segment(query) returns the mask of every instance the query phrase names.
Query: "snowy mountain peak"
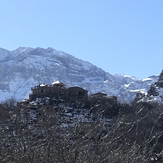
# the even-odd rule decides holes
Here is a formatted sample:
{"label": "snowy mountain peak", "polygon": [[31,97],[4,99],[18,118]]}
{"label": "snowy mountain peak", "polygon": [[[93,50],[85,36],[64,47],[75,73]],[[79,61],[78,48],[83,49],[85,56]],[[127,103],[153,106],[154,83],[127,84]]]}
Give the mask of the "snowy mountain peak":
{"label": "snowy mountain peak", "polygon": [[113,95],[118,96],[120,101],[131,102],[134,98],[137,92],[142,90],[145,92],[149,89],[150,85],[156,81],[159,77],[152,77],[147,80],[139,80],[134,77],[127,75],[113,75],[101,69],[90,63],[77,58],[64,52],[56,50],[50,47],[46,49],[38,47],[38,48],[21,47],[12,51],[8,51],[4,49],[0,49],[0,69],[1,67],[0,76],[0,101],[13,97],[19,100],[23,100],[24,98],[28,98],[31,88],[42,83],[50,84],[54,81],[59,80],[63,82],[67,86],[79,86],[89,91],[89,93],[103,92],[109,95]]}
{"label": "snowy mountain peak", "polygon": [[17,49],[12,51],[12,52],[17,53],[27,53],[32,50],[33,50],[33,48],[25,47],[21,47],[17,48]]}

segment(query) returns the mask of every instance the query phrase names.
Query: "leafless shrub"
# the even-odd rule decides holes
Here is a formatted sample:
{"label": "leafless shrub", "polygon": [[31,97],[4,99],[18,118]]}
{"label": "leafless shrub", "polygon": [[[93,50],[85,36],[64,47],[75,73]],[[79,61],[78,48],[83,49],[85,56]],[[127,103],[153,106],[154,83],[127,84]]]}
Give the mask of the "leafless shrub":
{"label": "leafless shrub", "polygon": [[[77,121],[72,124],[64,128],[62,124],[66,121],[62,115],[64,108],[57,106],[41,106],[34,110],[32,108],[24,107],[15,107],[15,109],[11,109],[6,113],[7,117],[7,120],[0,124],[0,162],[5,163],[36,163],[40,162],[49,163],[113,163],[133,163],[144,162],[142,163],[162,162],[163,154],[163,106],[158,105],[150,107],[141,103],[142,104],[124,105],[118,105],[119,114],[110,120],[109,125],[106,127],[106,121],[97,119],[97,120],[90,122]],[[38,115],[36,119],[34,115]]]}

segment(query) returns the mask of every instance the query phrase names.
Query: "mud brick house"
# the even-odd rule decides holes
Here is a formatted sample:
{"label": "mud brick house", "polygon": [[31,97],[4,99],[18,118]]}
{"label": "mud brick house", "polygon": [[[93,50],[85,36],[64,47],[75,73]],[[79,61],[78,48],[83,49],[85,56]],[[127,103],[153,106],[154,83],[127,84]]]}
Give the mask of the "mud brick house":
{"label": "mud brick house", "polygon": [[107,96],[107,94],[99,92],[91,95],[90,96],[90,104],[91,112],[95,114],[93,115],[102,115],[106,117],[107,116],[111,118],[112,117],[118,113],[117,106],[116,108],[117,104],[117,97],[115,96]]}
{"label": "mud brick house", "polygon": [[109,104],[117,104],[117,97],[115,96],[107,96],[107,94],[99,92],[98,93],[92,94],[90,96],[90,106],[95,106],[93,105],[100,104],[102,106]]}
{"label": "mud brick house", "polygon": [[52,85],[41,84],[33,88],[31,88],[32,92],[29,96],[29,100],[28,102],[35,100],[37,98],[42,98],[47,97],[58,100],[59,99],[63,100],[71,104],[76,104],[74,105],[80,106],[80,103],[82,106],[86,106],[90,107],[94,106],[98,104],[101,107],[108,107],[108,103],[110,105],[117,104],[117,97],[113,96],[109,96],[108,98],[107,94],[99,92],[91,95],[88,98],[88,91],[82,88],[77,86],[66,88],[65,84],[60,81],[57,81],[51,84]]}
{"label": "mud brick house", "polygon": [[88,91],[80,87],[74,86],[75,87],[66,88],[65,84],[59,81],[56,81],[50,85],[40,84],[40,85],[35,87],[31,89],[32,91],[32,92],[29,96],[29,100],[31,101],[37,99],[35,98],[49,97],[59,99],[59,98],[67,101],[68,102],[73,103],[77,101],[78,102],[82,102],[84,104],[88,102]]}
{"label": "mud brick house", "polygon": [[93,106],[96,104],[103,103],[105,103],[107,100],[107,94],[99,92],[98,93],[92,94],[90,96],[90,105]]}
{"label": "mud brick house", "polygon": [[52,86],[61,88],[65,88],[66,87],[65,84],[60,81],[55,81],[57,82],[53,82],[52,85]]}
{"label": "mud brick house", "polygon": [[88,99],[88,91],[80,87],[75,86],[73,87],[68,88],[68,100],[69,102],[73,102],[78,101],[84,103],[84,104],[87,103]]}
{"label": "mud brick house", "polygon": [[29,100],[31,101],[37,98],[46,97],[46,96],[51,97],[60,98],[65,99],[67,94],[67,89],[63,83],[59,81],[57,81],[55,82],[50,85],[40,84],[40,85],[33,88],[31,88],[32,92],[33,93],[29,95]]}
{"label": "mud brick house", "polygon": [[110,104],[117,104],[118,101],[116,96],[108,96],[108,100]]}

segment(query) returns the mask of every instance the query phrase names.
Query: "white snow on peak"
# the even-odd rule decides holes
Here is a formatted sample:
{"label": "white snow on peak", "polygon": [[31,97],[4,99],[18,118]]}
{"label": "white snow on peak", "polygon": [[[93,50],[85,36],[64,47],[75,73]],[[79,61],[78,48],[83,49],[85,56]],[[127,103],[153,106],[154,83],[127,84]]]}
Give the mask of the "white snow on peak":
{"label": "white snow on peak", "polygon": [[124,75],[124,78],[128,78],[135,79],[135,77],[128,75]]}
{"label": "white snow on peak", "polygon": [[124,84],[124,85],[127,89],[129,87],[131,83],[127,84]]}
{"label": "white snow on peak", "polygon": [[144,82],[147,81],[152,81],[152,79],[150,78],[146,78],[141,80]]}
{"label": "white snow on peak", "polygon": [[135,90],[130,90],[130,92],[139,93],[139,92],[145,94],[146,92],[146,90],[144,89],[137,89]]}
{"label": "white snow on peak", "polygon": [[27,53],[31,51],[32,49],[33,51],[33,48],[27,47],[20,47],[16,49],[11,52],[18,53]]}
{"label": "white snow on peak", "polygon": [[137,80],[137,78],[133,76],[126,74],[115,74],[115,76],[123,78],[130,78],[134,80]]}
{"label": "white snow on peak", "polygon": [[58,80],[54,82],[53,81],[52,85],[59,84],[63,83]]}
{"label": "white snow on peak", "polygon": [[42,87],[46,86],[46,84],[41,84],[38,86]]}
{"label": "white snow on peak", "polygon": [[102,83],[107,83],[109,81],[107,80],[106,80]]}

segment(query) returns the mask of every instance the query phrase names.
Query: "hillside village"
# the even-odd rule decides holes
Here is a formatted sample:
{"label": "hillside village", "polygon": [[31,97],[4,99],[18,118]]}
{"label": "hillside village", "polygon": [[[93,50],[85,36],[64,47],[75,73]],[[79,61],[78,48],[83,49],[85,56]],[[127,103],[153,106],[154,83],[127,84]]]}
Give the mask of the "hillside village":
{"label": "hillside village", "polygon": [[[72,111],[65,111],[68,113],[73,111],[72,110],[80,109],[79,110],[81,111],[86,110],[86,112],[90,112],[97,116],[97,115],[101,115],[107,117],[112,117],[118,114],[118,104],[117,97],[115,96],[109,96],[105,93],[99,92],[92,94],[88,94],[88,91],[78,86],[68,87],[62,82],[60,81],[56,81],[49,85],[47,84],[40,84],[37,86],[31,88],[31,94],[29,94],[29,99],[27,99],[21,102],[16,103],[20,108],[37,109],[44,106],[46,107],[50,107],[54,108],[55,106],[59,106],[61,105],[65,107],[69,107],[72,109],[65,109],[67,110],[71,110]],[[159,76],[159,80],[151,86],[147,94],[147,95],[141,93],[137,93],[137,95],[135,98],[134,102],[148,102],[156,100],[159,98],[162,100],[163,97],[161,93],[159,97],[158,89],[159,90],[161,90],[163,86],[163,71],[162,71]]]}
{"label": "hillside village", "polygon": [[65,84],[60,81],[55,81],[57,82],[54,82],[50,85],[45,84],[41,84],[32,88],[31,87],[32,92],[33,93],[29,94],[29,99],[25,99],[24,101],[18,103],[18,105],[41,105],[46,104],[44,103],[40,103],[36,100],[38,99],[45,98],[51,99],[49,100],[55,102],[61,101],[62,103],[63,101],[70,104],[74,104],[77,103],[83,106],[89,107],[94,105],[96,104],[100,104],[100,103],[104,105],[107,103],[113,104],[117,104],[117,97],[115,96],[107,96],[107,94],[99,92],[98,92],[94,94],[88,95],[88,91],[80,87],[76,86],[71,87],[67,88]]}
{"label": "hillside village", "polygon": [[[136,101],[129,105],[118,103],[116,96],[107,96],[107,94],[100,92],[88,95],[88,91],[80,87],[75,86],[67,88],[65,84],[60,81],[57,81],[49,85],[45,84],[41,84],[35,87],[31,88],[31,94],[29,95],[29,99],[17,103],[17,106],[7,105],[3,104],[1,107],[0,130],[1,149],[0,162],[4,163],[9,162],[18,163],[41,162],[50,163],[57,162],[64,163],[77,162],[81,163],[83,162],[87,163],[92,162],[98,163],[105,159],[104,163],[111,162],[111,163],[120,162],[124,163],[129,162],[135,163],[139,162],[150,163],[154,162],[163,163],[163,157],[162,151],[163,143],[163,136],[162,132],[163,120],[163,105],[153,105],[149,102],[141,101]],[[157,95],[159,89],[162,89],[163,78],[163,71],[162,71],[158,81],[152,85],[147,95],[143,96],[147,98],[151,98]]]}
{"label": "hillside village", "polygon": [[[32,90],[31,94],[29,94],[29,99],[27,99],[21,102],[18,102],[17,105],[20,109],[26,109],[26,113],[27,111],[29,116],[29,121],[33,122],[37,120],[39,116],[38,113],[40,109],[45,109],[48,113],[50,109],[51,110],[54,110],[60,114],[66,119],[63,123],[63,125],[66,125],[74,123],[77,120],[85,122],[91,122],[95,117],[95,119],[104,117],[106,118],[110,118],[116,116],[118,113],[118,109],[117,104],[118,106],[117,97],[115,96],[107,96],[107,94],[99,92],[92,94],[89,95],[87,90],[77,86],[69,87],[67,88],[65,84],[60,81],[57,81],[49,85],[45,84],[41,84],[30,89]],[[60,108],[62,109],[57,109]]]}

